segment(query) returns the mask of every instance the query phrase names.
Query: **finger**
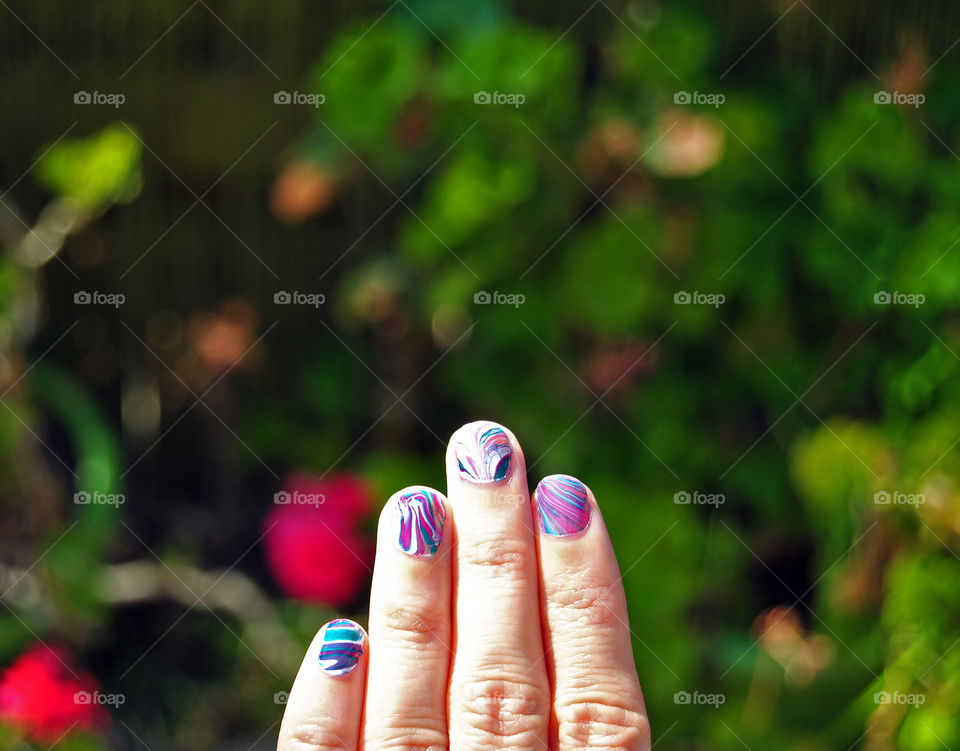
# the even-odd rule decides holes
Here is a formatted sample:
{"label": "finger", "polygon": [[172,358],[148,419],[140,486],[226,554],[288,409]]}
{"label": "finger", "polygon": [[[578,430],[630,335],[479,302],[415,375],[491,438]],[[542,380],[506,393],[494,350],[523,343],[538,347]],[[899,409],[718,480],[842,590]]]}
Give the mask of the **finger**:
{"label": "finger", "polygon": [[451,544],[445,533],[450,527],[445,501],[437,491],[423,487],[411,487],[390,498],[380,518],[370,609],[370,635],[371,639],[364,722],[360,747],[370,749],[397,748],[426,749],[447,747],[446,693],[450,659],[451,621]]}
{"label": "finger", "polygon": [[541,481],[535,493],[544,633],[553,697],[550,748],[564,751],[602,747],[644,751],[650,748],[650,732],[633,657],[626,604],[617,562],[607,531],[592,494],[578,479],[564,475],[552,475]]}
{"label": "finger", "polygon": [[351,620],[337,619],[325,625],[318,633],[307,652],[290,693],[279,736],[278,751],[325,751],[329,749],[355,749],[358,743],[366,672],[366,660],[364,654],[365,639],[363,629]]}
{"label": "finger", "polygon": [[539,617],[536,551],[523,456],[515,437],[496,423],[482,422],[466,425],[453,435],[447,453],[448,496],[456,519],[455,575],[455,649],[449,691],[449,732],[451,749],[488,749],[493,748],[542,749],[547,739],[549,695]]}

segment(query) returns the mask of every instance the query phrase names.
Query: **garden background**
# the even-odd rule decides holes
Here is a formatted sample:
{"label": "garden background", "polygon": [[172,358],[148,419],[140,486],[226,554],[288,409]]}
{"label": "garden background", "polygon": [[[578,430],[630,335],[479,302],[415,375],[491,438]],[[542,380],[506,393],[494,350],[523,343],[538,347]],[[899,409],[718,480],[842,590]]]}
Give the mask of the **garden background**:
{"label": "garden background", "polygon": [[445,439],[461,423],[483,417],[508,424],[523,443],[532,482],[551,472],[575,473],[593,488],[607,517],[624,575],[637,661],[658,749],[936,750],[960,745],[960,211],[960,9],[953,3],[616,1],[509,4],[506,0],[339,2],[200,0],[145,4],[6,0],[0,9],[0,408],[0,749],[271,749],[295,669],[315,629],[337,612],[364,620],[375,514],[392,491],[414,482],[441,486]]}

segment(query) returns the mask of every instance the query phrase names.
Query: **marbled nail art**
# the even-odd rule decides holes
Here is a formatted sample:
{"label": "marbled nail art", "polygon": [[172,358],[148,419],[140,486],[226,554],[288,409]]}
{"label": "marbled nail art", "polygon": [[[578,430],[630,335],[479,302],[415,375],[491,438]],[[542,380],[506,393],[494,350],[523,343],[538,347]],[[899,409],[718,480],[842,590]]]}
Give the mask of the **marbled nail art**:
{"label": "marbled nail art", "polygon": [[362,654],[364,634],[362,628],[352,621],[345,619],[334,619],[325,628],[319,658],[319,666],[329,674],[335,676],[342,676],[348,674],[356,667]]}
{"label": "marbled nail art", "polygon": [[546,535],[561,537],[575,534],[584,530],[590,521],[590,509],[586,487],[578,480],[568,475],[553,475],[545,478],[540,482],[536,492],[538,514],[540,529]]}
{"label": "marbled nail art", "polygon": [[505,431],[493,422],[476,422],[469,426],[469,430],[457,444],[456,451],[460,475],[463,479],[476,483],[489,483],[503,481],[509,473],[512,455],[512,447]]}
{"label": "marbled nail art", "polygon": [[399,495],[396,504],[399,530],[398,545],[401,551],[414,556],[431,556],[436,553],[441,542],[446,513],[443,501],[436,492],[426,488],[416,488]]}

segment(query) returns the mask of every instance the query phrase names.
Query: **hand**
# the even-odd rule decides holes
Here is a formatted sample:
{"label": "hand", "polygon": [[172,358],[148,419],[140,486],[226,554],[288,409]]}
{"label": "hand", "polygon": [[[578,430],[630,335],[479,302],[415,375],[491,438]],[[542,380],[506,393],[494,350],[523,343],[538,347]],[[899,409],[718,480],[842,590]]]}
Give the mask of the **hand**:
{"label": "hand", "polygon": [[514,435],[493,422],[465,424],[450,440],[446,460],[448,498],[426,487],[410,487],[394,495],[381,513],[367,634],[354,622],[338,618],[321,629],[308,650],[290,694],[280,733],[278,751],[378,749],[613,749],[648,751],[650,732],[633,658],[624,594],[614,552],[591,490],[572,477],[557,474],[540,481],[531,506],[522,451]]}

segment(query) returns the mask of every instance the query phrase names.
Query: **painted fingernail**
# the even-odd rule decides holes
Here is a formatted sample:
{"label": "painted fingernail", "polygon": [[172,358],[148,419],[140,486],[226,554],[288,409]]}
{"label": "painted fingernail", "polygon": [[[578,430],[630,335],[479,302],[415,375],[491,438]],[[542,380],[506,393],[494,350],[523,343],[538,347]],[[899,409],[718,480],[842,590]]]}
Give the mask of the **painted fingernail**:
{"label": "painted fingernail", "polygon": [[479,421],[462,428],[462,435],[456,446],[456,454],[461,478],[474,483],[490,483],[503,481],[509,474],[512,456],[512,447],[508,436],[502,427],[489,421]]}
{"label": "painted fingernail", "polygon": [[327,624],[324,631],[319,657],[319,665],[324,671],[333,676],[342,676],[348,674],[356,667],[363,652],[364,633],[361,627],[353,621],[346,619],[335,619]]}
{"label": "painted fingernail", "polygon": [[434,555],[437,551],[441,542],[446,514],[445,506],[440,496],[433,490],[426,488],[413,488],[402,493],[397,497],[396,506],[399,531],[398,546],[404,553],[415,556],[426,557]]}
{"label": "painted fingernail", "polygon": [[536,491],[539,525],[542,532],[548,536],[563,537],[579,533],[586,528],[590,520],[590,508],[586,486],[577,479],[566,475],[552,475],[541,480]]}

